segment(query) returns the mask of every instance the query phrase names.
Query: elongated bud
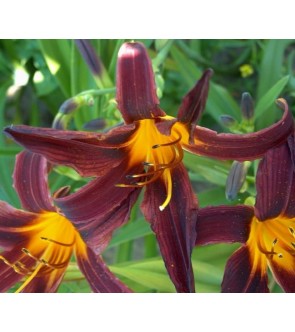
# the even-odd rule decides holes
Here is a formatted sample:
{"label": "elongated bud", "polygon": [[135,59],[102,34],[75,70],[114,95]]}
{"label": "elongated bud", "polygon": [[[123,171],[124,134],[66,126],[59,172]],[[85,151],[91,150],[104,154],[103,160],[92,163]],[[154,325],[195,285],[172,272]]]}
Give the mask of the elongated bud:
{"label": "elongated bud", "polygon": [[244,92],[242,95],[241,104],[241,109],[243,118],[244,118],[247,120],[252,120],[254,115],[254,104],[253,100],[251,96],[248,92]]}
{"label": "elongated bud", "polygon": [[159,101],[156,92],[156,86],[151,61],[143,44],[138,42],[129,42],[123,44],[119,50],[117,66],[116,81],[116,98],[118,105],[118,107],[126,123],[131,123],[137,120],[155,118],[166,114],[159,107]]}
{"label": "elongated bud", "polygon": [[80,40],[75,40],[75,42],[81,54],[88,66],[92,73],[97,76],[101,76],[102,75],[103,67],[100,59],[96,54],[96,53],[90,43],[89,40],[83,39],[78,39]]}
{"label": "elongated bud", "polygon": [[244,183],[246,178],[248,168],[250,164],[249,162],[242,162],[234,161],[230,170],[229,174],[227,178],[225,193],[226,193],[226,198],[229,200],[234,200],[237,196],[237,195]]}

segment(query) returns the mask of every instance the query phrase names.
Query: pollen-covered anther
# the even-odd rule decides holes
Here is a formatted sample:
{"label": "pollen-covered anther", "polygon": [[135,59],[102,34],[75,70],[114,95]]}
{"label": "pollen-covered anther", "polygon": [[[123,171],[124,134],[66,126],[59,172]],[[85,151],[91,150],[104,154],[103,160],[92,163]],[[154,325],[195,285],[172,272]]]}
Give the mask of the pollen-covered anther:
{"label": "pollen-covered anther", "polygon": [[72,243],[65,243],[61,242],[45,237],[40,237],[41,241],[42,240],[48,241],[62,246],[70,247],[74,245],[75,241],[75,238]]}

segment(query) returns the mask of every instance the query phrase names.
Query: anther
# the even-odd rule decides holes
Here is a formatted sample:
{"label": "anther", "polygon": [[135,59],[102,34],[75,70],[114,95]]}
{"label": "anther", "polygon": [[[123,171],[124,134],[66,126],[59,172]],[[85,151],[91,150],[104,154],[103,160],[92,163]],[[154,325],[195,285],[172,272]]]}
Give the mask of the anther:
{"label": "anther", "polygon": [[283,256],[280,252],[278,255],[279,258],[283,258]]}
{"label": "anther", "polygon": [[288,227],[289,230],[292,235],[295,236],[295,232],[293,228],[292,227]]}
{"label": "anther", "polygon": [[294,249],[295,247],[295,242],[291,242],[291,244],[293,247]]}
{"label": "anther", "polygon": [[74,238],[73,242],[68,244],[69,243],[63,243],[46,237],[40,237],[42,241],[43,240],[48,241],[62,246],[66,246],[69,247],[74,245],[75,241],[75,240]]}

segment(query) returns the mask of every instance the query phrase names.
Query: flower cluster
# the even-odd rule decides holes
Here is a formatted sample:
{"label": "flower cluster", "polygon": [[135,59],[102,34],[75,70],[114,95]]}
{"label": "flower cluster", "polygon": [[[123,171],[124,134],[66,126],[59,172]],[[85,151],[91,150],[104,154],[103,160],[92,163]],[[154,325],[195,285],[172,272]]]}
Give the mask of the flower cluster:
{"label": "flower cluster", "polygon": [[[72,255],[76,256],[77,263],[94,292],[130,292],[131,290],[115,277],[102,260],[101,255],[111,239],[113,232],[128,221],[132,207],[139,198],[139,194],[144,190],[141,211],[154,233],[169,276],[178,292],[195,292],[195,285],[191,257],[193,248],[197,245],[225,242],[242,242],[242,247],[228,260],[222,285],[223,292],[267,292],[267,265],[269,265],[278,282],[286,292],[295,292],[295,148],[293,119],[285,99],[278,99],[277,104],[283,112],[281,119],[266,129],[246,134],[218,133],[197,124],[205,108],[212,70],[208,69],[183,99],[176,117],[169,116],[160,108],[151,61],[145,48],[140,42],[129,42],[122,45],[118,55],[116,89],[117,106],[124,120],[123,124],[102,133],[43,128],[21,125],[4,128],[4,133],[26,149],[17,156],[14,174],[14,186],[19,196],[24,210],[18,210],[3,202],[0,203],[0,246],[4,249],[0,257],[0,290],[5,291],[17,282],[24,280],[17,292],[54,292],[58,288]],[[184,151],[194,154],[224,160],[249,161],[261,158],[256,178],[257,194],[255,207],[243,205],[200,208],[183,162]],[[64,165],[74,168],[82,177],[92,177],[92,180],[75,192],[69,194],[65,187],[51,196],[48,186],[47,173],[56,165]]]}

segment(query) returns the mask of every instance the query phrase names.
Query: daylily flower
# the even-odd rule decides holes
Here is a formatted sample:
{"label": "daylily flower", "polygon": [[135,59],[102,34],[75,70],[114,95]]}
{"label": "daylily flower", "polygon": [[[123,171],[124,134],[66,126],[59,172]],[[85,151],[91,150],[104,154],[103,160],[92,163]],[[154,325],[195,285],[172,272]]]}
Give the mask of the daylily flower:
{"label": "daylily flower", "polygon": [[267,273],[268,266],[271,270],[275,279],[285,292],[295,292],[295,146],[294,135],[291,135],[286,143],[267,152],[259,165],[256,180],[257,194],[255,207],[243,205],[235,206],[227,206],[207,207],[199,211],[199,216],[196,230],[199,236],[196,241],[197,245],[238,242],[244,243],[229,259],[226,265],[222,286],[222,292],[269,292]]}
{"label": "daylily flower", "polygon": [[[193,88],[184,98],[180,106],[177,118],[170,117],[160,108],[150,59],[142,43],[133,42],[123,44],[119,52],[117,70],[116,94],[119,109],[126,123],[106,133],[98,133],[63,131],[25,126],[12,126],[5,129],[5,133],[14,139],[17,143],[34,152],[44,155],[50,162],[71,166],[83,176],[97,177],[77,192],[69,197],[57,199],[56,203],[67,217],[73,222],[86,242],[99,253],[101,249],[98,243],[107,243],[112,231],[128,220],[130,211],[142,188],[146,188],[141,208],[156,235],[160,250],[170,277],[178,292],[194,292],[194,279],[190,256],[196,240],[196,227],[198,203],[182,161],[184,150],[197,154],[222,159],[249,160],[261,157],[270,148],[282,143],[293,130],[293,120],[286,104],[281,101],[279,105],[284,111],[282,119],[270,127],[255,133],[242,135],[226,134],[218,134],[214,131],[195,125],[204,109],[209,87],[209,79],[213,73],[208,69]],[[77,204],[81,198],[85,203],[83,210]]]}
{"label": "daylily flower", "polygon": [[[20,281],[24,280],[16,292],[55,292],[60,284],[73,254],[75,254],[79,268],[85,276],[94,292],[130,292],[130,290],[111,273],[100,256],[95,255],[91,248],[87,246],[71,222],[63,215],[59,209],[53,206],[53,199],[50,194],[47,181],[47,175],[48,167],[46,159],[42,156],[25,151],[17,155],[14,173],[14,186],[19,196],[22,206],[25,210],[15,209],[6,202],[0,201],[0,246],[4,251],[0,253],[0,291],[4,292]],[[61,189],[56,195],[61,195],[65,193],[65,189]]]}

